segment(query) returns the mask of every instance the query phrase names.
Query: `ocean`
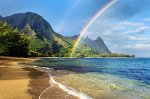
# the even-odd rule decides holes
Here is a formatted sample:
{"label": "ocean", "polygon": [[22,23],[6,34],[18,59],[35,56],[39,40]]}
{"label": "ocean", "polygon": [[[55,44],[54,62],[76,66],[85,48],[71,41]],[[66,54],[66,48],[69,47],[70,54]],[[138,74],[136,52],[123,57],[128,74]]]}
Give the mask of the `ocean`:
{"label": "ocean", "polygon": [[55,79],[58,82],[66,86],[71,87],[81,92],[86,94],[94,99],[150,99],[150,58],[44,58],[33,63],[36,65],[46,67],[51,67],[55,69],[56,70],[65,70],[73,72],[69,74]]}

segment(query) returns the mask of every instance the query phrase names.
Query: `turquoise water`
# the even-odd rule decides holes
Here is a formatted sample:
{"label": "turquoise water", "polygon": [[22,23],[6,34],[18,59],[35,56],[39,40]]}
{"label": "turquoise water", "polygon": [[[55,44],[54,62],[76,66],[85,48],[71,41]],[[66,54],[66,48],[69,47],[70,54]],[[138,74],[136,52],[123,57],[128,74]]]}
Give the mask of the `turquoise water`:
{"label": "turquoise water", "polygon": [[[63,58],[54,58],[56,59],[49,58],[45,58],[43,59],[38,61],[34,63],[34,64],[46,67],[52,67],[57,70],[63,69],[75,72],[74,77],[74,78],[78,78],[75,80],[82,80],[84,83],[83,87],[84,86],[85,88],[88,84],[87,89],[88,87],[92,89],[91,90],[87,91],[89,89],[84,90],[83,88],[83,92],[87,93],[87,94],[97,98],[101,98],[99,94],[101,94],[99,90],[103,90],[104,94],[108,95],[107,94],[107,91],[110,95],[111,96],[105,98],[107,98],[115,97],[119,98],[124,99],[132,98],[130,99],[150,99],[150,58],[91,58],[79,59],[73,58],[75,59]],[[74,85],[67,83],[70,82],[66,80],[66,84],[65,81],[61,82],[67,85],[72,85],[73,88],[75,84]],[[72,83],[78,83],[78,81],[74,82]],[[95,91],[96,94],[92,94]],[[95,89],[93,90],[92,90],[93,87]],[[106,97],[104,95],[103,98],[104,98]],[[81,88],[77,88],[75,89],[79,89]],[[88,93],[91,91],[92,93]]]}

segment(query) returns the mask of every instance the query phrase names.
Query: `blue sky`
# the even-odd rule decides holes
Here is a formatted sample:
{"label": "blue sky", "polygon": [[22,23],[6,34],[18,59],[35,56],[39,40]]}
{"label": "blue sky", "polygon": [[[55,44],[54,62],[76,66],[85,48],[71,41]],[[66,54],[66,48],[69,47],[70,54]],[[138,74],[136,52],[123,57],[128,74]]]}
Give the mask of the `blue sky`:
{"label": "blue sky", "polygon": [[[92,38],[92,39],[96,39],[99,35],[102,38],[108,47],[112,52],[122,53],[135,54],[140,57],[150,57],[150,4],[150,0],[118,0],[116,4],[115,4],[101,15],[98,18],[91,26],[87,31],[85,37],[88,36]],[[54,30],[55,31],[63,35],[68,36],[74,35],[78,34],[93,15],[101,8],[111,0],[0,0],[0,15],[5,16],[11,15],[15,13],[17,13],[28,12],[28,11],[37,13],[44,17],[52,26]]]}
{"label": "blue sky", "polygon": [[86,20],[89,20],[102,6],[106,4],[109,0],[43,0],[45,1],[41,0],[12,0],[14,1],[6,0],[0,0],[0,13],[2,16],[6,16],[11,15],[15,13],[28,12],[28,11],[37,13],[44,17],[52,26],[55,31],[64,35],[74,35],[80,32],[80,31],[84,26],[86,23],[85,19]]}

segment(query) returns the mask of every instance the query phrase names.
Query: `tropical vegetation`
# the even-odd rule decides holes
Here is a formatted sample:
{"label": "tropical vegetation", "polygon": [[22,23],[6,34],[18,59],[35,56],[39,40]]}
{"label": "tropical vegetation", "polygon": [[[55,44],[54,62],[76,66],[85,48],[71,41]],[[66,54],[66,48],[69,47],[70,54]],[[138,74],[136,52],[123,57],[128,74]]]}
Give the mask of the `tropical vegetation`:
{"label": "tropical vegetation", "polygon": [[119,54],[115,53],[111,53],[101,38],[99,36],[96,40],[92,40],[89,38],[85,38],[81,43],[75,50],[73,54],[71,56],[71,52],[75,40],[75,36],[74,38],[69,37],[65,37],[53,31],[52,27],[51,26],[44,18],[39,15],[35,13],[29,12],[26,13],[23,13],[17,14],[10,16],[1,18],[0,25],[0,55],[10,56],[27,57],[71,57],[69,56],[73,57],[134,57],[134,55]]}

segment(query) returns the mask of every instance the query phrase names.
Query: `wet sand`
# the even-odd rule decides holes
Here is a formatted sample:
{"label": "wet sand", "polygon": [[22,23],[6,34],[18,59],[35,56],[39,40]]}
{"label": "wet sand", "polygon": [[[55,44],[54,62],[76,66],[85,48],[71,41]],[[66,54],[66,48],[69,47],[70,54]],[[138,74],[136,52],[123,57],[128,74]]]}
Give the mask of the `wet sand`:
{"label": "wet sand", "polygon": [[62,90],[56,85],[54,85],[52,86],[49,82],[50,77],[49,79],[48,73],[50,73],[55,76],[61,75],[67,73],[65,72],[51,70],[47,72],[45,72],[45,70],[37,68],[34,68],[30,66],[23,66],[22,64],[18,64],[18,63],[22,63],[31,62],[37,59],[38,58],[22,58],[4,57],[0,56],[0,99],[40,99],[78,99],[77,97],[70,95]]}
{"label": "wet sand", "polygon": [[40,99],[80,99],[78,97],[71,95],[61,89],[60,89],[58,85],[51,82],[52,79],[50,78],[52,77],[58,77],[58,78],[62,76],[66,75],[70,73],[69,71],[61,70],[55,70],[52,68],[48,68],[50,69],[40,67],[36,67],[37,70],[40,71],[41,71],[49,75],[50,76],[51,75],[51,77],[50,77],[49,77],[49,82],[50,86],[45,89],[39,96]]}

